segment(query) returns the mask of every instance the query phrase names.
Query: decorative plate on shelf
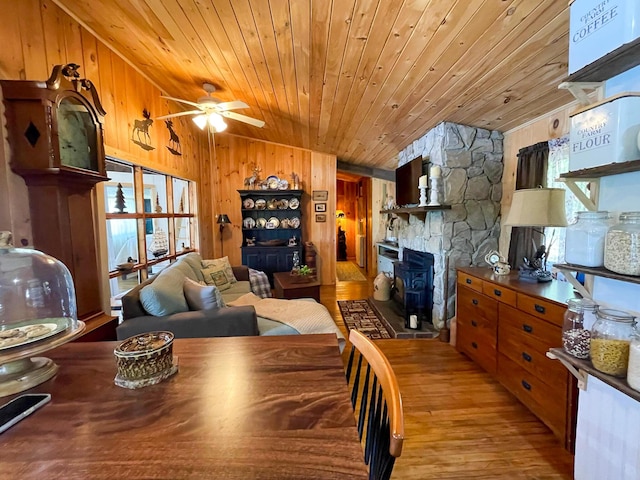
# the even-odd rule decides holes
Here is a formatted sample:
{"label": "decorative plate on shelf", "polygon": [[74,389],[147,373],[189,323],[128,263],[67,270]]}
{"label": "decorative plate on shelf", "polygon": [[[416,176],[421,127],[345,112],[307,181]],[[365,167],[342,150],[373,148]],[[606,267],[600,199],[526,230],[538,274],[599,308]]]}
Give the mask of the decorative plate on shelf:
{"label": "decorative plate on shelf", "polygon": [[247,198],[243,200],[243,207],[246,209],[253,209],[255,205],[254,200],[250,198]]}
{"label": "decorative plate on shelf", "polygon": [[286,190],[289,188],[289,184],[287,180],[285,179],[280,179],[278,185],[278,189],[282,190]]}
{"label": "decorative plate on shelf", "polygon": [[285,218],[281,220],[280,221],[280,228],[289,228],[289,219]]}
{"label": "decorative plate on shelf", "polygon": [[266,200],[261,198],[255,200],[255,208],[260,209],[265,209],[266,207]]}
{"label": "decorative plate on shelf", "polygon": [[289,219],[289,224],[290,228],[299,228],[300,224],[300,220],[299,217],[293,217]]}
{"label": "decorative plate on shelf", "polygon": [[12,328],[4,330],[0,330],[0,350],[23,345],[41,340],[57,334],[66,329],[69,325],[69,318],[60,317],[58,318],[49,318],[41,319],[43,323],[34,323],[24,322]]}
{"label": "decorative plate on shelf", "polygon": [[272,199],[267,202],[267,209],[272,210],[274,210],[278,208],[278,200],[274,199]]}
{"label": "decorative plate on shelf", "polygon": [[268,177],[267,176],[266,183],[269,189],[273,189],[274,190],[279,188],[279,184],[280,180],[277,176],[273,175]]}
{"label": "decorative plate on shelf", "polygon": [[256,227],[259,228],[265,228],[267,223],[266,219],[262,217],[261,217],[257,219],[256,223]]}
{"label": "decorative plate on shelf", "polygon": [[277,228],[280,226],[280,222],[278,218],[274,216],[274,217],[269,218],[267,222],[266,228],[270,228],[272,229]]}
{"label": "decorative plate on shelf", "polygon": [[289,205],[288,205],[290,209],[298,209],[300,205],[300,203],[298,199],[296,198],[292,198],[294,199],[289,200]]}
{"label": "decorative plate on shelf", "polygon": [[244,228],[254,228],[256,224],[255,220],[254,219],[250,217],[246,217],[243,221],[243,224]]}
{"label": "decorative plate on shelf", "polygon": [[289,201],[286,199],[280,199],[278,203],[278,208],[281,209],[287,209],[289,206]]}

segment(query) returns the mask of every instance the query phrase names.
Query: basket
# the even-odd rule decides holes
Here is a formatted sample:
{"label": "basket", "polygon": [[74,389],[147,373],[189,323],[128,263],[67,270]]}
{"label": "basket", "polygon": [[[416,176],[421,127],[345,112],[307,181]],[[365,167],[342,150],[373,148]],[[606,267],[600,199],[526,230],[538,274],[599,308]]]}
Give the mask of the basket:
{"label": "basket", "polygon": [[173,333],[166,331],[157,331],[131,337],[122,342],[114,351],[116,358],[118,377],[128,381],[135,381],[147,379],[158,376],[170,371],[173,366],[173,354],[172,350],[174,337]]}

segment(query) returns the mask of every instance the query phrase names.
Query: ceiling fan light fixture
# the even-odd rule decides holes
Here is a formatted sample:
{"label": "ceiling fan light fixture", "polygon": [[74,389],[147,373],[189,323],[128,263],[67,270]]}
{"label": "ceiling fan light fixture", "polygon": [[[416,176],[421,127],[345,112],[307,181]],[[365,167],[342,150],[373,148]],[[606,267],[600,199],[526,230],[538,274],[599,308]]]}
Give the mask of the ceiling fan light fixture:
{"label": "ceiling fan light fixture", "polygon": [[195,116],[192,120],[201,130],[204,130],[207,124],[207,119],[208,121],[207,115],[203,114]]}
{"label": "ceiling fan light fixture", "polygon": [[228,127],[222,116],[217,113],[213,112],[208,115],[208,122],[211,127],[217,133],[224,131]]}

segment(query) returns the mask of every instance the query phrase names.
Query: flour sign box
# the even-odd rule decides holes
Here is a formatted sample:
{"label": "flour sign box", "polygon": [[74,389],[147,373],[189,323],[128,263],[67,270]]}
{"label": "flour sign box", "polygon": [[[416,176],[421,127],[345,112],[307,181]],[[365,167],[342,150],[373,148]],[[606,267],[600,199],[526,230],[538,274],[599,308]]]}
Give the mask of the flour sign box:
{"label": "flour sign box", "polygon": [[570,35],[569,58],[569,74],[572,74],[603,56],[632,41],[640,36],[640,2],[636,0],[573,0],[570,4]]}
{"label": "flour sign box", "polygon": [[604,100],[591,106],[580,110],[571,115],[569,166],[570,171],[574,171],[608,164],[640,159],[640,151],[638,147],[638,136],[640,132],[640,93],[625,93]]}

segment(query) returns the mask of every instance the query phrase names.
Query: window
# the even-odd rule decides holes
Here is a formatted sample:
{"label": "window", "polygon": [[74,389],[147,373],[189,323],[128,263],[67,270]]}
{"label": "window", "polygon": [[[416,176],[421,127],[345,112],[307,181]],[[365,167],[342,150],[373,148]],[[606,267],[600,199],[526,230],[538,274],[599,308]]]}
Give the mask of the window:
{"label": "window", "polygon": [[124,293],[149,277],[157,274],[179,256],[195,250],[196,227],[195,214],[192,207],[195,203],[195,183],[116,160],[107,158],[106,170],[109,181],[104,184],[109,275],[112,302],[117,301]]}

